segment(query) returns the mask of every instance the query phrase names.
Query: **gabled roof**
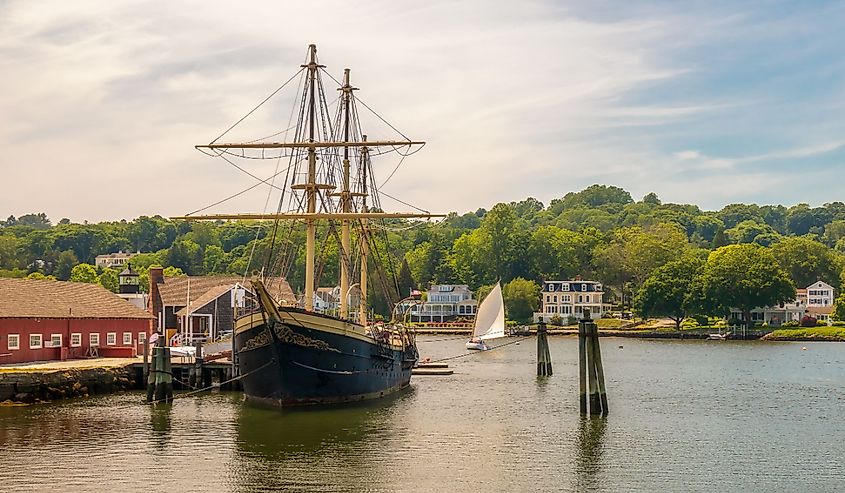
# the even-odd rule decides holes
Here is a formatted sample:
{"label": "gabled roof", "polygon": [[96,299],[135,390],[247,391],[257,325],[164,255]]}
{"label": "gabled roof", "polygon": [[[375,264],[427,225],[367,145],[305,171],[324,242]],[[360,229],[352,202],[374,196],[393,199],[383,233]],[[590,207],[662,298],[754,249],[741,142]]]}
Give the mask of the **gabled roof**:
{"label": "gabled roof", "polygon": [[[188,303],[188,295],[190,290],[190,304],[196,306],[196,302],[212,289],[221,287],[230,288],[236,284],[240,284],[248,289],[252,289],[248,279],[245,283],[242,276],[181,276],[179,277],[165,277],[163,282],[157,284],[163,306],[164,305],[185,307]],[[287,281],[283,278],[267,278],[265,282],[265,286],[272,296],[281,303],[295,304],[295,296]]]}
{"label": "gabled roof", "polygon": [[147,319],[154,318],[148,313],[140,309],[97,284],[43,280],[0,278],[0,318],[53,318],[94,319],[98,318],[121,319]]}
{"label": "gabled roof", "polygon": [[199,310],[224,294],[233,289],[234,285],[219,285],[221,286],[216,286],[210,289],[204,294],[192,302],[190,306],[180,309],[177,313],[178,316],[182,316],[187,314],[189,310],[194,311]]}

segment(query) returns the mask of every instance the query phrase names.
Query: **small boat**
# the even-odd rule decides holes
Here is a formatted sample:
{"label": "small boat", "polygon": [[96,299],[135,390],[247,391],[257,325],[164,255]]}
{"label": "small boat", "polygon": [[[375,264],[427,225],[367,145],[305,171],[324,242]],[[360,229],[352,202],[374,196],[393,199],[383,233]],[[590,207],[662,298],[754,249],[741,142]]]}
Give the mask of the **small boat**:
{"label": "small boat", "polygon": [[725,333],[712,333],[708,334],[708,340],[726,340],[730,334],[731,333],[727,332]]}
{"label": "small boat", "polygon": [[465,345],[466,349],[471,350],[490,350],[484,341],[498,338],[505,337],[505,326],[504,305],[500,283],[499,285],[498,281],[494,288],[484,299],[478,309],[474,325],[473,336]]}

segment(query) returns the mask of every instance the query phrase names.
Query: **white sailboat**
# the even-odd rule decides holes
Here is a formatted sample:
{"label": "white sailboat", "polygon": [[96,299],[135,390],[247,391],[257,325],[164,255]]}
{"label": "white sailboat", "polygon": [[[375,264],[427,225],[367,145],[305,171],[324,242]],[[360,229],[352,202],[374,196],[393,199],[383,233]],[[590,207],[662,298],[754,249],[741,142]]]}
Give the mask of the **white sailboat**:
{"label": "white sailboat", "polygon": [[500,284],[497,282],[494,288],[482,302],[478,309],[474,325],[473,336],[465,345],[466,349],[475,350],[486,350],[490,349],[485,343],[486,340],[500,338],[505,336],[505,326],[504,303]]}

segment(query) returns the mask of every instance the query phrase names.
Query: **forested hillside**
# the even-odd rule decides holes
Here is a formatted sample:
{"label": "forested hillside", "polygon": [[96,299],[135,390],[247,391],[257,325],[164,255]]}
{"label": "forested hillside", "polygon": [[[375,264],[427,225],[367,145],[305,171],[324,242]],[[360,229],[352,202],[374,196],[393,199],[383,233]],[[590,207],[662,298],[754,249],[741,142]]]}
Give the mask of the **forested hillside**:
{"label": "forested hillside", "polygon": [[[839,288],[845,259],[845,203],[836,202],[813,208],[803,203],[789,207],[780,205],[730,204],[719,211],[704,211],[695,205],[662,203],[653,192],[636,202],[627,191],[614,186],[594,185],[545,204],[531,198],[460,215],[453,213],[438,223],[412,223],[396,220],[375,229],[374,255],[388,260],[382,285],[394,288],[426,287],[431,282],[467,283],[473,288],[520,278],[537,282],[544,279],[584,277],[603,281],[618,296],[631,297],[657,268],[686,257],[707,258],[708,251],[728,244],[753,244],[772,256],[795,285],[802,288],[819,279]],[[272,222],[195,222],[173,221],[157,216],[93,224],[75,224],[63,219],[54,225],[44,214],[32,214],[0,222],[0,276],[53,276],[58,279],[70,279],[76,264],[93,264],[95,255],[122,251],[143,252],[133,258],[133,266],[143,272],[153,263],[172,267],[170,274],[248,273],[262,267],[270,250],[276,252],[269,265],[286,273],[294,289],[302,289],[302,228],[282,224],[274,231]],[[321,286],[337,283],[338,253],[336,231],[323,228],[320,236],[326,240],[320,250]],[[100,277],[105,273],[78,268],[77,276]],[[107,272],[102,282],[111,286],[113,274]]]}

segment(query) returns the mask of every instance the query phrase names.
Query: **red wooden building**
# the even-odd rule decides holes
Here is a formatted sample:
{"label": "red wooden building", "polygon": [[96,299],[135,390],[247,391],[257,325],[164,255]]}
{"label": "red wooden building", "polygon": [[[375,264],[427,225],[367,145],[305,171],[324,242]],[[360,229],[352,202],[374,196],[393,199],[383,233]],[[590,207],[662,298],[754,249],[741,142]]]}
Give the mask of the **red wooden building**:
{"label": "red wooden building", "polygon": [[111,292],[96,284],[42,280],[0,278],[0,364],[100,356],[105,357],[133,356],[142,350],[144,340],[150,335],[152,316]]}

